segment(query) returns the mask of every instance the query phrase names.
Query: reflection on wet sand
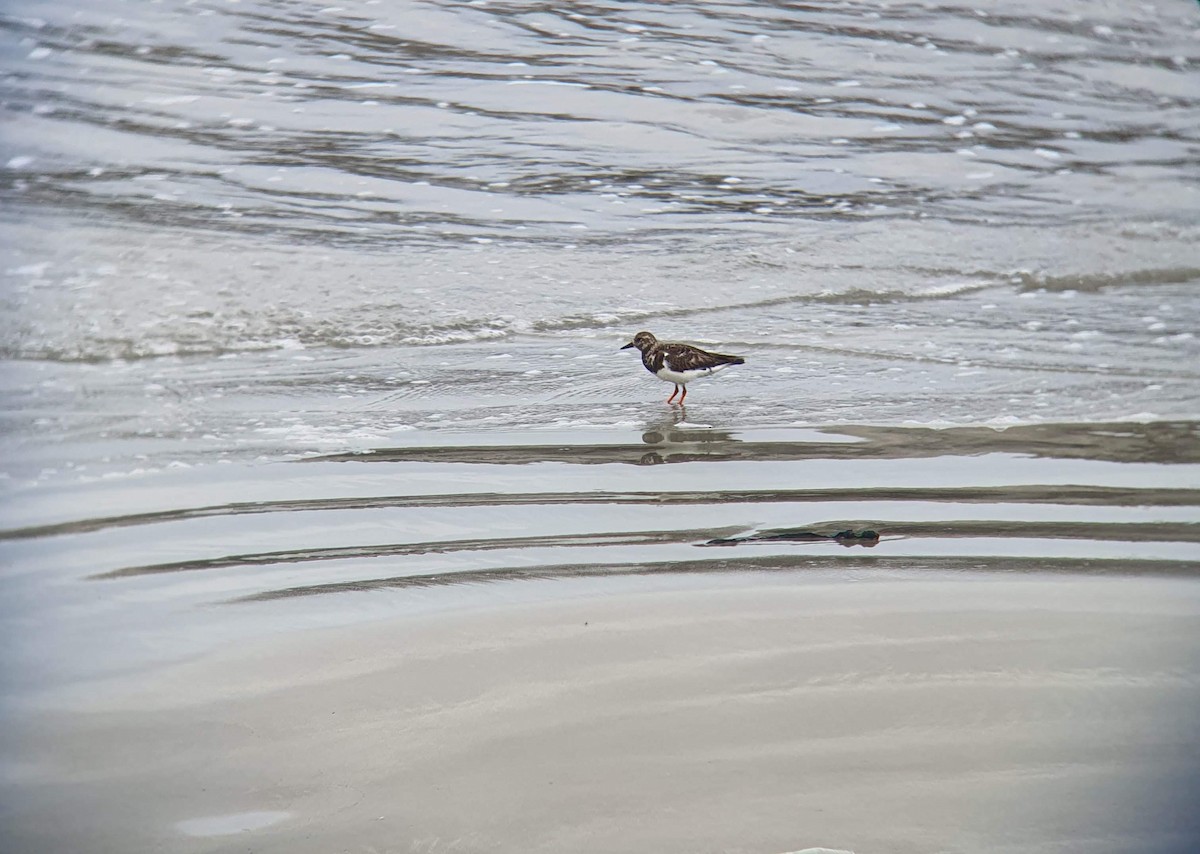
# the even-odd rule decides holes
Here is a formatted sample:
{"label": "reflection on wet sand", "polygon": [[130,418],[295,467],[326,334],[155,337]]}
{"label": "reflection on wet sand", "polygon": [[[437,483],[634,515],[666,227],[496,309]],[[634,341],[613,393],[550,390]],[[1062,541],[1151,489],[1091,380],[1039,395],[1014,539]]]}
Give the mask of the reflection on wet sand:
{"label": "reflection on wet sand", "polygon": [[873,570],[892,576],[919,572],[933,576],[947,572],[1043,574],[1177,578],[1192,579],[1200,577],[1200,568],[1176,560],[1128,559],[1118,562],[1107,559],[1049,558],[1040,559],[995,557],[975,558],[950,557],[842,556],[804,554],[759,558],[752,557],[625,564],[610,563],[545,565],[534,568],[512,568],[409,575],[300,586],[265,591],[233,599],[229,603],[252,603],[321,595],[530,581],[562,581],[571,579],[688,576],[736,573],[767,573],[838,572],[850,579]]}
{"label": "reflection on wet sand", "polygon": [[637,464],[682,463],[703,460],[781,461],[815,459],[854,460],[900,459],[1002,453],[1053,459],[1087,459],[1120,462],[1200,463],[1200,425],[1192,421],[1175,422],[1019,425],[1003,429],[986,427],[948,427],[944,429],[863,425],[828,428],[821,431],[844,438],[840,441],[766,442],[740,439],[731,431],[717,429],[653,428],[643,434],[641,445],[555,446],[551,445],[467,446],[394,448],[310,457],[304,462],[392,462],[415,461],[517,465],[544,462],[563,462],[575,464]]}
{"label": "reflection on wet sand", "polygon": [[1012,485],[1008,486],[926,487],[874,487],[744,490],[615,491],[504,493],[478,492],[254,501],[172,509],[1,530],[0,541],[85,533],[107,529],[215,517],[322,511],[430,507],[490,507],[538,505],[642,505],[657,506],[702,505],[718,500],[735,504],[815,503],[856,501],[973,504],[1056,504],[1067,505],[1181,507],[1200,505],[1200,489],[1140,487],[1131,488],[1085,485]]}
{"label": "reflection on wet sand", "polygon": [[[0,542],[40,540],[69,552],[120,528],[140,527],[152,543],[162,529],[210,531],[175,558],[152,561],[126,549],[79,577],[111,585],[187,573],[237,581],[238,601],[249,602],[322,593],[587,577],[822,568],[833,571],[877,564],[848,562],[847,549],[869,549],[882,567],[1008,566],[1022,554],[1031,570],[1186,574],[1200,564],[1192,558],[1200,538],[1200,490],[1158,480],[1148,462],[1184,466],[1200,459],[1195,423],[1030,425],[1010,429],[855,426],[755,435],[688,424],[677,411],[640,432],[640,442],[420,446],[320,456],[282,467],[288,472],[317,474],[318,496],[278,497],[74,520],[0,531]],[[1100,461],[1073,483],[1037,482],[1039,467],[1010,477],[1010,461],[1015,459]],[[940,485],[885,485],[882,466],[905,459],[955,472]],[[742,488],[750,466],[766,462],[786,485],[757,489]],[[477,484],[482,491],[441,493],[447,481]],[[406,485],[407,494],[379,494],[380,486]],[[650,462],[673,463],[667,469],[637,472]],[[536,467],[549,463],[564,467],[551,476]],[[313,531],[296,543],[296,524]],[[704,465],[700,489],[691,463]],[[575,473],[575,489],[556,489]],[[1111,471],[1127,464],[1138,476]],[[340,495],[327,490],[330,483],[344,484]],[[387,463],[381,466],[345,466],[357,462]],[[264,539],[258,529],[280,531]],[[731,555],[752,548],[756,556]],[[432,519],[441,533],[427,532]]]}
{"label": "reflection on wet sand", "polygon": [[[88,576],[93,580],[109,580],[166,573],[347,560],[421,556],[459,552],[510,550],[517,554],[526,549],[633,546],[649,547],[667,544],[718,545],[834,543],[844,546],[878,546],[881,535],[889,540],[901,538],[1051,539],[1105,541],[1128,543],[1200,543],[1200,524],[1132,524],[956,522],[924,523],[881,521],[855,524],[874,526],[848,530],[842,520],[799,529],[763,531],[735,537],[737,529],[677,530],[661,532],[543,536],[512,538],[463,539],[428,542],[284,550],[224,556],[122,568]],[[497,570],[488,577],[501,580],[509,570]],[[451,582],[460,575],[451,572],[446,579]],[[679,564],[693,567],[696,562],[684,561]]]}

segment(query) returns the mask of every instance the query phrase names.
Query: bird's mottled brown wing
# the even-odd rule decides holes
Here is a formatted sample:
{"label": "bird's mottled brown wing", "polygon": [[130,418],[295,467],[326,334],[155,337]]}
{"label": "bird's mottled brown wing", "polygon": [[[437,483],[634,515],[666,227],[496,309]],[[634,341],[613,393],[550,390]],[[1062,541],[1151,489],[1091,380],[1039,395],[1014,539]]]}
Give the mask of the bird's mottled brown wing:
{"label": "bird's mottled brown wing", "polygon": [[662,346],[666,365],[670,370],[680,372],[695,370],[701,370],[727,364],[741,364],[745,362],[741,357],[708,352],[690,345],[678,343],[670,343]]}

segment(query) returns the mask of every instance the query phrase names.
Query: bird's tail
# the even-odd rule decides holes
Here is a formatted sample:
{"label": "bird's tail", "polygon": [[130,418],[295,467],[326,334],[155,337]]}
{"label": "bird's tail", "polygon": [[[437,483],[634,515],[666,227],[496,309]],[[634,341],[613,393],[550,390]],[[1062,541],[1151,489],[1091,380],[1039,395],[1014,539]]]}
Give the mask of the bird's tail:
{"label": "bird's tail", "polygon": [[740,365],[745,363],[745,359],[741,357],[737,356],[722,354],[713,354],[722,360],[721,364],[734,365]]}

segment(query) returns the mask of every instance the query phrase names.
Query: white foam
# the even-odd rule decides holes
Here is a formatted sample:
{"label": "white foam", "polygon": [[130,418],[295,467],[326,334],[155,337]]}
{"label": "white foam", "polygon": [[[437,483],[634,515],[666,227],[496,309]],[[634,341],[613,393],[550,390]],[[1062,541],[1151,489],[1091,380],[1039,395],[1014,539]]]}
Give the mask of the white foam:
{"label": "white foam", "polygon": [[578,83],[566,81],[550,80],[525,79],[523,80],[514,80],[506,81],[507,85],[533,85],[556,86],[587,89],[591,87],[587,84]]}

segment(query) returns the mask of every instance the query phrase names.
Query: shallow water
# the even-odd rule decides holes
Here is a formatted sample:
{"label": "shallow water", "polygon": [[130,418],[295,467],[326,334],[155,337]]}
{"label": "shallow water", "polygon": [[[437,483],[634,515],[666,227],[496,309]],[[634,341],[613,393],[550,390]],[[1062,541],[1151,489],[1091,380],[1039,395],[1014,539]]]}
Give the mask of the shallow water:
{"label": "shallow water", "polygon": [[[84,359],[298,347],[349,347],[501,339],[524,333],[609,344],[643,323],[704,340],[780,346],[828,343],[849,358],[856,343],[924,347],[907,312],[1010,330],[972,343],[959,357],[1017,358],[1031,306],[1016,301],[1021,295],[1134,291],[1142,300],[1107,323],[1104,309],[1043,300],[1029,344],[1125,369],[1111,336],[1144,336],[1156,351],[1196,363],[1191,287],[1197,279],[1197,12],[1191,3],[832,4],[820,6],[621,3],[563,7],[499,2],[335,5],[271,2],[157,4],[132,14],[123,2],[78,6],[47,0],[14,6],[4,17],[7,278],[3,349],[9,356]],[[953,294],[991,288],[993,309],[955,301]],[[898,341],[873,341],[874,330],[901,325]]]}
{"label": "shallow water", "polygon": [[[1192,3],[744,4],[297,3],[73,4],[44,0],[0,13],[5,122],[0,131],[0,395],[0,513],[3,833],[18,851],[101,839],[114,850],[218,850],[230,828],[262,850],[300,850],[316,824],[375,822],[394,795],[422,805],[402,822],[352,837],[367,850],[695,850],[696,827],[716,850],[785,851],[820,845],[850,850],[1187,850],[1200,831],[1181,805],[1195,788],[1200,546],[1199,246],[1200,16]],[[641,327],[743,355],[747,363],[692,387],[683,411],[620,345]],[[597,774],[533,808],[493,794],[554,764],[536,736]],[[392,681],[415,733],[403,755],[432,776],[429,792],[378,769]],[[325,743],[308,711],[340,695],[354,751]],[[717,832],[723,760],[754,784],[730,789],[727,806],[762,821]],[[471,720],[480,753],[460,753],[436,722],[481,707],[501,712]],[[478,681],[488,658],[453,640],[494,630],[505,681]],[[593,607],[625,628],[582,641],[561,628]],[[611,737],[556,728],[560,712],[619,723]],[[705,709],[685,738],[660,722],[679,708]],[[779,756],[821,757],[829,791]],[[862,649],[862,660],[791,653],[827,642]],[[256,751],[286,779],[239,766],[225,754]],[[196,732],[187,772],[158,762]],[[909,709],[899,722],[861,713],[876,701]],[[619,762],[646,753],[658,762],[630,778]],[[332,658],[319,678],[302,672],[327,644]],[[61,825],[48,818],[67,794],[78,809]],[[813,741],[783,734],[793,716],[812,727]],[[1113,797],[1146,809],[1096,816]],[[879,794],[889,807],[873,820],[860,806]],[[770,720],[757,741],[738,719]],[[321,770],[289,764],[310,749]],[[1047,811],[1056,791],[1070,821]],[[672,774],[705,781],[674,791]],[[786,817],[804,804],[805,833]]]}

